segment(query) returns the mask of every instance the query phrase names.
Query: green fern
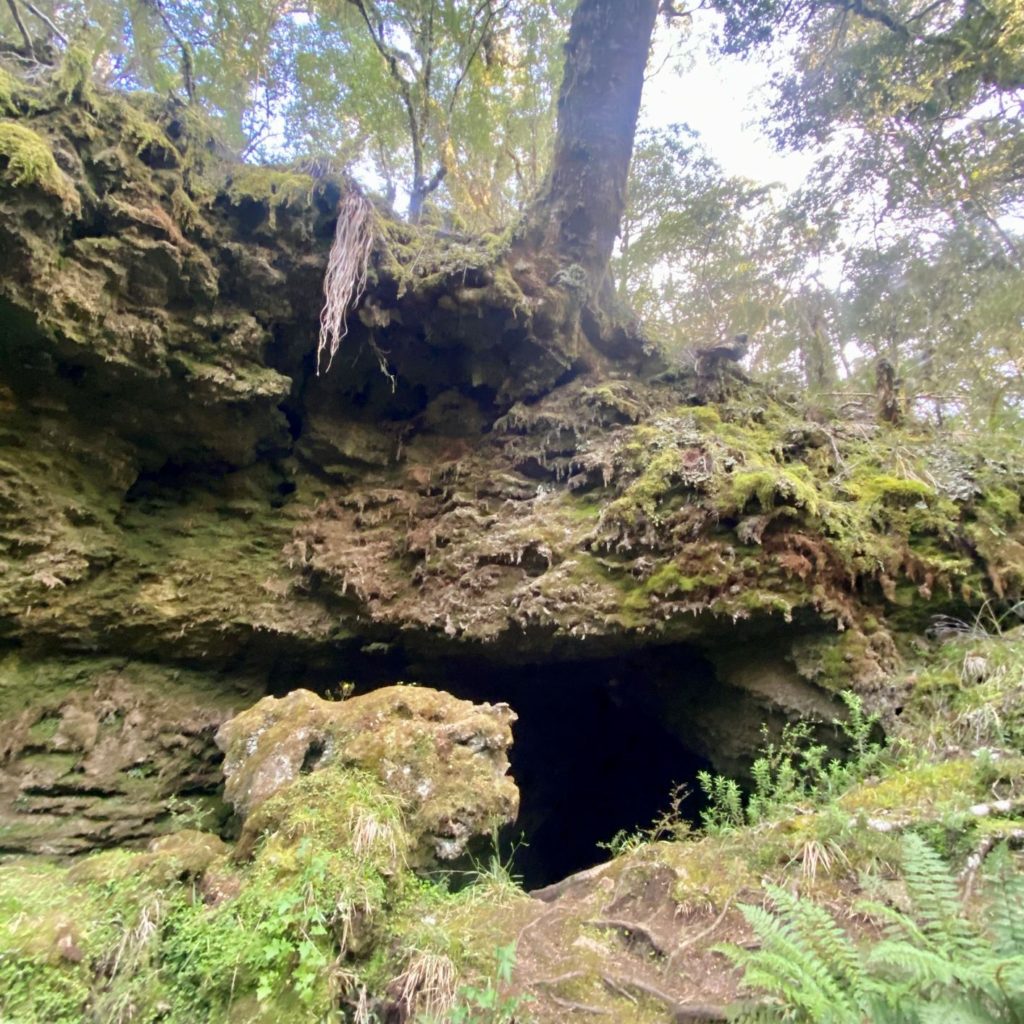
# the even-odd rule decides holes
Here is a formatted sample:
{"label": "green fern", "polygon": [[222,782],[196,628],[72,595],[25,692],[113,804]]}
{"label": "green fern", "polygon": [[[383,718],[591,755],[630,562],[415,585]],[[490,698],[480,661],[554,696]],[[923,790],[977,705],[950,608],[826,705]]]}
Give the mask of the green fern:
{"label": "green fern", "polygon": [[738,1010],[732,1019],[748,1024],[776,1021],[825,1024],[1024,1024],[1024,878],[1005,848],[994,852],[986,877],[980,922],[968,918],[955,881],[942,859],[915,834],[904,837],[903,871],[910,903],[909,912],[870,902],[858,907],[883,927],[883,937],[868,950],[858,949],[828,911],[781,888],[765,887],[772,909],[747,905],[740,908],[761,944],[753,951],[730,945],[716,947],[744,971],[741,987],[762,997],[760,1004]]}
{"label": "green fern", "polygon": [[1011,955],[1024,949],[1024,915],[1019,911],[1024,904],[1024,874],[1015,870],[1008,847],[1003,843],[989,857],[986,878],[986,895],[989,901],[989,909],[987,922],[992,934],[996,951],[1001,955]]}

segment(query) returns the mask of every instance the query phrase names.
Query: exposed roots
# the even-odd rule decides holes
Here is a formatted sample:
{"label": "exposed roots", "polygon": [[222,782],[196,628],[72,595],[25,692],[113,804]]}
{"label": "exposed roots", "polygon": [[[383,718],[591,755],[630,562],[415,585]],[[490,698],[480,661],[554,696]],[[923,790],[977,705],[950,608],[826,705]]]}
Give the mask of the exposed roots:
{"label": "exposed roots", "polygon": [[342,341],[348,332],[347,314],[365,292],[369,264],[373,243],[373,206],[365,197],[353,189],[340,202],[335,236],[330,252],[324,282],[324,304],[320,318],[320,328],[317,355],[317,373],[329,370]]}

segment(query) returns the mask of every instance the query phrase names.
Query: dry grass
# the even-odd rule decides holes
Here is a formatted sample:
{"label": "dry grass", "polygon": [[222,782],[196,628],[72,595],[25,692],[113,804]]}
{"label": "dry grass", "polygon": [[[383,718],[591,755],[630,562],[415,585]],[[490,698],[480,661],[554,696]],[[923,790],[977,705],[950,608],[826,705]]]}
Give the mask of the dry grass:
{"label": "dry grass", "polygon": [[800,862],[802,876],[812,882],[816,880],[819,871],[826,875],[830,874],[834,865],[839,864],[845,868],[849,868],[849,861],[841,846],[833,840],[826,840],[808,839],[802,846],[797,854],[790,863]]}
{"label": "dry grass", "polygon": [[354,854],[358,857],[364,857],[371,854],[382,854],[393,863],[400,861],[400,844],[395,823],[383,821],[370,811],[357,806],[353,808],[350,818],[351,841]]}
{"label": "dry grass", "polygon": [[404,971],[392,981],[389,990],[395,1002],[410,1019],[422,1014],[425,1018],[442,1020],[454,1004],[458,980],[458,975],[454,963],[447,955],[418,951],[411,957]]}

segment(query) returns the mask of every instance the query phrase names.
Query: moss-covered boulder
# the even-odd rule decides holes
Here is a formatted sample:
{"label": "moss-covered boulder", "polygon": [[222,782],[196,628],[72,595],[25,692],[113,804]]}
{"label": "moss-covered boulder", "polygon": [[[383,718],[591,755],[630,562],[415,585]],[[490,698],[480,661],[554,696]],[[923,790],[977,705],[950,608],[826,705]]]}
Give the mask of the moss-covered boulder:
{"label": "moss-covered boulder", "polygon": [[400,800],[413,841],[409,856],[420,866],[453,861],[465,853],[471,840],[482,837],[516,817],[519,793],[508,773],[514,714],[506,705],[475,705],[434,689],[395,685],[337,703],[325,700],[305,689],[294,690],[283,698],[268,697],[221,726],[216,739],[225,754],[226,797],[246,820],[240,848],[248,852],[257,836],[278,826],[277,816],[288,801],[267,804],[270,798],[288,789],[302,776],[333,766],[357,768],[373,776]]}

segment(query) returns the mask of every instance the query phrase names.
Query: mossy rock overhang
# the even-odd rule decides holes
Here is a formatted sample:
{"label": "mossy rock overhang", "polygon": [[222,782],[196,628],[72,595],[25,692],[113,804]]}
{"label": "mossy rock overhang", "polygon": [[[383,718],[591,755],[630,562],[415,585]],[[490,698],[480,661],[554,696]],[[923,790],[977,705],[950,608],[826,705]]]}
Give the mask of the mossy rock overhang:
{"label": "mossy rock overhang", "polygon": [[[333,370],[317,376],[315,360],[322,282],[344,180],[233,164],[182,110],[98,92],[72,101],[32,86],[15,119],[42,141],[81,202],[73,209],[42,183],[0,173],[0,641],[26,665],[67,659],[60,685],[88,685],[94,658],[152,665],[173,684],[175,670],[209,675],[211,693],[252,686],[277,693],[357,676],[371,686],[437,673],[447,659],[483,674],[490,664],[575,662],[691,644],[717,664],[720,682],[739,681],[750,664],[777,668],[819,695],[851,686],[895,703],[887,683],[901,646],[937,613],[965,615],[987,598],[1012,603],[1024,587],[1023,471],[1021,453],[926,429],[810,419],[798,401],[769,385],[723,378],[719,403],[703,404],[692,376],[645,374],[642,338],[601,350],[582,332],[565,331],[576,298],[517,261],[513,236],[472,239],[399,223],[378,207],[370,281]],[[371,341],[387,356],[395,384],[381,373]]]}

